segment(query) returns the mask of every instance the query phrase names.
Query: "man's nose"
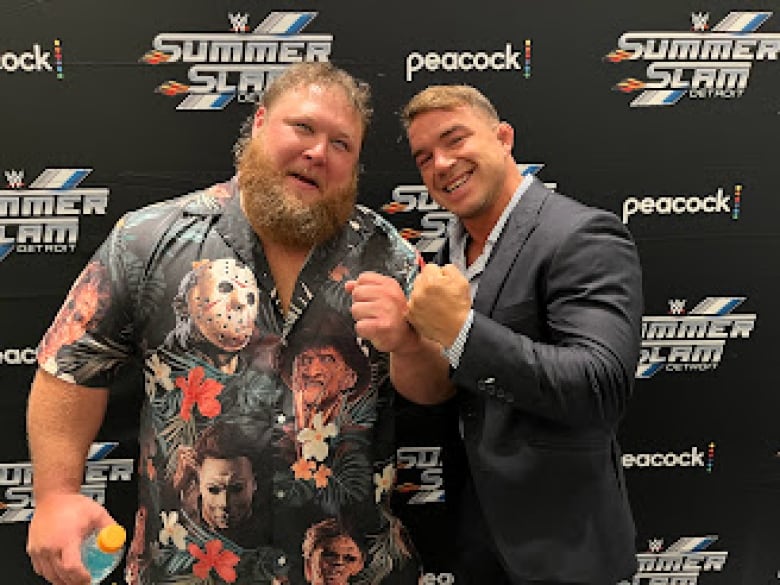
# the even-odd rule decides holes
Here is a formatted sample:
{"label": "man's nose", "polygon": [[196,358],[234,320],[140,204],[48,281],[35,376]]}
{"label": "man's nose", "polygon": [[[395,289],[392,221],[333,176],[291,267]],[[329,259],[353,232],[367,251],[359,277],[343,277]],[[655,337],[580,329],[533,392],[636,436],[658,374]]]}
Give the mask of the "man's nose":
{"label": "man's nose", "polygon": [[317,135],[312,137],[304,152],[304,157],[316,163],[321,163],[325,161],[327,152],[327,137],[323,135]]}
{"label": "man's nose", "polygon": [[324,371],[322,360],[314,358],[306,363],[305,368],[305,372],[311,377],[321,373]]}
{"label": "man's nose", "polygon": [[441,149],[436,149],[433,153],[433,157],[434,167],[438,170],[446,170],[450,168],[455,160],[454,157],[445,150]]}

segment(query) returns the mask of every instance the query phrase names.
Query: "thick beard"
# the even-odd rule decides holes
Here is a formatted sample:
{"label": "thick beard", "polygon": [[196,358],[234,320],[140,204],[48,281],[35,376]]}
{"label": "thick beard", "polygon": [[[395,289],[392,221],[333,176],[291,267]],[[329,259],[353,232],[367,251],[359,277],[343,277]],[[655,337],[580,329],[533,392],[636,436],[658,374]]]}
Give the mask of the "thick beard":
{"label": "thick beard", "polygon": [[305,203],[284,187],[284,174],[274,169],[263,149],[261,141],[256,138],[248,143],[238,161],[238,181],[242,196],[243,209],[252,228],[260,236],[286,246],[308,248],[328,240],[340,231],[352,213],[357,195],[357,171],[353,175],[352,180],[344,188],[326,191],[322,198],[311,203]]}

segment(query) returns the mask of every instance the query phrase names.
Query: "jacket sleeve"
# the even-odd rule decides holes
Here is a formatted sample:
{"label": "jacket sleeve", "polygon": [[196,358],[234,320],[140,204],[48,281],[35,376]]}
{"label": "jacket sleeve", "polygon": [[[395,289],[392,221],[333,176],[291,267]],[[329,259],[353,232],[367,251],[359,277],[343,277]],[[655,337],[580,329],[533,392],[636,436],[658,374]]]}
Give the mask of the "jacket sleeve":
{"label": "jacket sleeve", "polygon": [[[487,315],[476,313],[459,365],[452,377],[460,392],[475,393],[487,401],[496,400],[510,407],[568,426],[612,426],[619,420],[632,389],[640,343],[642,300],[641,270],[635,246],[628,232],[615,216],[606,212],[596,211],[583,214],[558,237],[551,237],[544,260],[533,275],[535,298],[526,303],[518,303],[516,314]],[[512,295],[511,289],[501,294]]]}

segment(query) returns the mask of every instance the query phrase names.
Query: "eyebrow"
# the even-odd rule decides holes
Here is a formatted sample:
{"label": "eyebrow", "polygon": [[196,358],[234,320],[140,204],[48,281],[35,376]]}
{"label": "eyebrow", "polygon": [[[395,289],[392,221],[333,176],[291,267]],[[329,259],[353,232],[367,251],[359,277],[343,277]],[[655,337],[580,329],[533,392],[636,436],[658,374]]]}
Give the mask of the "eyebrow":
{"label": "eyebrow", "polygon": [[350,133],[342,131],[338,131],[335,136],[336,139],[346,140],[345,141],[354,146],[358,142],[358,138]]}
{"label": "eyebrow", "polygon": [[[306,113],[301,114],[291,114],[283,119],[289,123],[305,123],[310,125],[314,125],[317,122],[316,117]],[[357,136],[349,132],[338,128],[333,134],[333,138],[345,140],[353,145],[359,141],[360,132]]]}
{"label": "eyebrow", "polygon": [[[456,132],[463,130],[468,130],[467,126],[457,123],[447,128],[439,134],[438,139],[439,140],[446,138]],[[415,159],[420,155],[423,149],[418,149],[412,152],[412,158]]]}

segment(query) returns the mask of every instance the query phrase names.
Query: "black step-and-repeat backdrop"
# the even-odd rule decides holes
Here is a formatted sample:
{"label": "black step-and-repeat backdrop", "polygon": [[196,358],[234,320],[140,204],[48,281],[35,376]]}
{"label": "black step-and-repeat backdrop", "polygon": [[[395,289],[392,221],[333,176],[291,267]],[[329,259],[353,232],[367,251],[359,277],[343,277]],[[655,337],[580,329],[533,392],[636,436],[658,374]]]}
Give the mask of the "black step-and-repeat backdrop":
{"label": "black step-and-repeat backdrop", "polygon": [[[509,1],[189,0],[104,2],[100,0],[4,0],[0,5],[0,290],[0,545],[5,582],[38,583],[23,552],[27,526],[34,506],[24,424],[27,391],[35,366],[35,347],[79,270],[122,212],[223,180],[232,174],[231,148],[241,123],[270,78],[292,62],[328,59],[373,84],[376,116],[362,156],[361,201],[385,214],[427,257],[438,249],[448,216],[430,200],[409,157],[397,111],[413,93],[431,83],[470,83],[484,90],[516,129],[516,156],[525,170],[577,199],[616,212],[636,237],[644,269],[646,305],[636,391],[621,429],[625,468],[639,531],[637,584],[763,585],[780,582],[780,396],[772,364],[778,341],[780,174],[777,142],[780,126],[780,3],[773,1]],[[409,425],[418,431],[400,447],[397,498],[428,559],[424,584],[453,584],[448,568],[446,496],[448,451],[433,431],[442,418],[411,412]],[[112,403],[108,419],[90,454],[82,489],[104,504],[130,528],[139,458],[134,438],[140,386],[126,379]]]}

